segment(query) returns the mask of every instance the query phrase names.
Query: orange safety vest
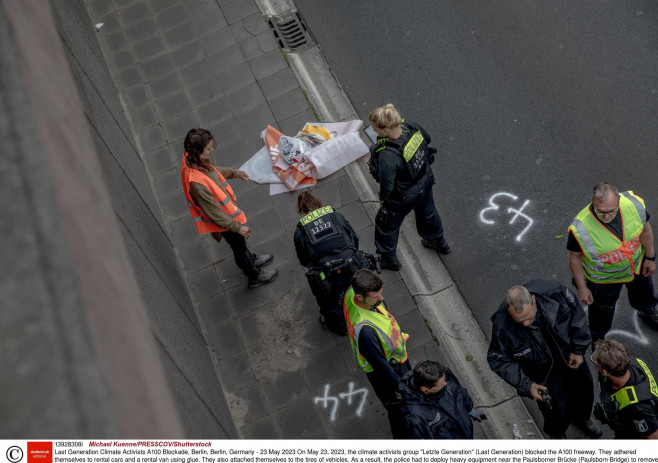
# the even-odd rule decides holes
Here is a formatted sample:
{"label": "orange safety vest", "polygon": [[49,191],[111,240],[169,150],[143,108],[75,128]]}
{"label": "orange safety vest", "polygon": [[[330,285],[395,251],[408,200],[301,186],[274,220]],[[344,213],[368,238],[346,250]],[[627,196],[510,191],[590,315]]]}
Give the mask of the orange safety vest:
{"label": "orange safety vest", "polygon": [[187,153],[183,154],[181,173],[183,188],[189,209],[199,233],[204,234],[216,232],[222,232],[228,230],[218,226],[204,211],[201,207],[196,205],[189,193],[190,187],[190,182],[195,182],[204,186],[213,194],[216,204],[227,214],[232,218],[241,224],[246,223],[246,216],[235,204],[236,198],[231,187],[219,171],[214,166],[210,165],[217,173],[222,186],[228,194],[228,197],[221,188],[207,176],[197,169],[189,168],[186,164],[186,159]]}

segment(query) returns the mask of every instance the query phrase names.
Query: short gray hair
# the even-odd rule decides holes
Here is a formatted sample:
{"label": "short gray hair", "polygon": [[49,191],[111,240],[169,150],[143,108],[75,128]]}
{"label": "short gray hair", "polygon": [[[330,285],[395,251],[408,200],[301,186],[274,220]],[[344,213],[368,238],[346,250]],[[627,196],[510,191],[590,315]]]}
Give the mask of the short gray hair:
{"label": "short gray hair", "polygon": [[522,313],[526,305],[532,304],[532,300],[530,292],[526,288],[522,286],[514,286],[508,290],[506,296],[505,303],[509,311],[510,307],[515,313]]}
{"label": "short gray hair", "polygon": [[610,182],[601,182],[594,186],[593,190],[592,203],[595,199],[601,201],[605,199],[610,192],[617,197],[619,196],[618,188]]}

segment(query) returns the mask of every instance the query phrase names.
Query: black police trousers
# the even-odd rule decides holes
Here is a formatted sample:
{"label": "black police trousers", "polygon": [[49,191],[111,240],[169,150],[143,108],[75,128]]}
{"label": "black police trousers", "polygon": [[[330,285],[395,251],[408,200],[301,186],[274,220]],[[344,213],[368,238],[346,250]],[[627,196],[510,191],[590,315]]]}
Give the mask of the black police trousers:
{"label": "black police trousers", "polygon": [[546,386],[551,397],[550,407],[544,401],[538,401],[538,406],[544,418],[544,432],[552,437],[560,437],[564,435],[571,422],[580,423],[586,422],[591,416],[594,403],[594,390],[593,379],[587,362],[583,361],[579,368],[571,369],[563,363],[555,363],[546,381]]}
{"label": "black police trousers", "polygon": [[380,207],[375,219],[375,240],[376,252],[383,256],[394,256],[396,252],[400,228],[405,218],[413,210],[415,214],[417,234],[427,241],[444,241],[442,221],[435,205],[432,190],[434,179],[434,175],[428,175],[416,185],[405,191],[406,198],[399,198],[400,193],[394,192],[396,199],[390,200]]}
{"label": "black police trousers", "polygon": [[597,284],[586,279],[586,283],[592,294],[594,300],[593,304],[589,305],[588,312],[588,320],[593,342],[599,339],[603,339],[612,326],[616,304],[621,292],[623,286],[626,285],[630,306],[639,311],[653,310],[658,303],[658,299],[655,293],[652,276],[646,277],[641,275],[636,275],[631,282],[623,283]]}

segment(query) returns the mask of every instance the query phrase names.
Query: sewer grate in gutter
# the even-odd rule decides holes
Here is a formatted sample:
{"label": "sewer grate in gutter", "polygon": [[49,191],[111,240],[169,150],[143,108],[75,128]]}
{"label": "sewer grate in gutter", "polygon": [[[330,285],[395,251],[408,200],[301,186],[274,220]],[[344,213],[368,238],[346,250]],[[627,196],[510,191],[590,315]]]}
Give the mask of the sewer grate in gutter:
{"label": "sewer grate in gutter", "polygon": [[297,12],[293,12],[278,16],[273,16],[268,18],[268,24],[272,29],[277,40],[281,48],[287,51],[295,51],[314,42],[310,32]]}

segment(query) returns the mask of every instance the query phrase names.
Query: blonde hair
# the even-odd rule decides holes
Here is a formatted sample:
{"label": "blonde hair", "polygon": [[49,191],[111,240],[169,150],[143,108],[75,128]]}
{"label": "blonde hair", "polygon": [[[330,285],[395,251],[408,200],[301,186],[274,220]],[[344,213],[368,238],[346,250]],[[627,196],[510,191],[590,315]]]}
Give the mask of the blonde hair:
{"label": "blonde hair", "polygon": [[390,103],[377,108],[372,111],[369,116],[369,121],[371,125],[378,129],[393,129],[399,127],[402,121],[400,114],[396,108]]}

